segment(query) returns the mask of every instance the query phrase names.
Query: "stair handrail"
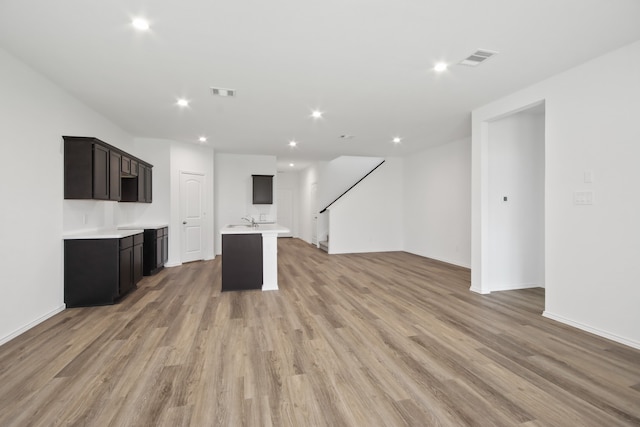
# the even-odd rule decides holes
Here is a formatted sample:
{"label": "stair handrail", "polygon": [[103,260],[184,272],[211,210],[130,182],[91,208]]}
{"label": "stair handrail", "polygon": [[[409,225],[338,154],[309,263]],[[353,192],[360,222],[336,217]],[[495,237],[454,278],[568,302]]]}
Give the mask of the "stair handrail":
{"label": "stair handrail", "polygon": [[385,160],[382,160],[381,162],[365,175],[345,191],[339,196],[330,203],[323,209],[318,213],[322,214],[323,213],[336,202],[362,181],[384,163],[385,163]]}

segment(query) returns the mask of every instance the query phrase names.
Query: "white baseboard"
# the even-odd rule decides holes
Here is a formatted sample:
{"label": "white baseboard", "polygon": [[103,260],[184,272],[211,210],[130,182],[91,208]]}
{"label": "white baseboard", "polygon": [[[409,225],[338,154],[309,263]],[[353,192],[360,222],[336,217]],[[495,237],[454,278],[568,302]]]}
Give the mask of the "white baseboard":
{"label": "white baseboard", "polygon": [[467,269],[471,269],[471,266],[463,263],[461,263],[458,261],[440,257],[435,257],[423,254],[424,253],[413,252],[409,250],[405,249],[399,249],[399,251],[403,251],[411,254],[431,259],[449,264],[459,267],[465,268]]}
{"label": "white baseboard", "polygon": [[501,285],[490,285],[491,289],[490,290],[491,292],[498,291],[519,290],[523,289],[538,288],[543,288],[545,287],[538,284],[503,284]]}
{"label": "white baseboard", "polygon": [[279,290],[277,283],[264,284],[264,282],[262,286],[262,291],[270,291]]}
{"label": "white baseboard", "polygon": [[46,320],[61,312],[67,307],[64,304],[59,307],[55,309],[22,327],[8,335],[4,337],[0,338],[0,346],[6,343],[32,328]]}
{"label": "white baseboard", "polygon": [[600,329],[592,327],[587,325],[549,312],[545,310],[542,316],[576,328],[580,329],[616,342],[636,349],[640,349],[640,342],[634,341]]}
{"label": "white baseboard", "polygon": [[470,289],[470,291],[480,294],[485,295],[490,293],[490,291],[486,290],[481,289],[483,288],[479,288],[471,286]]}

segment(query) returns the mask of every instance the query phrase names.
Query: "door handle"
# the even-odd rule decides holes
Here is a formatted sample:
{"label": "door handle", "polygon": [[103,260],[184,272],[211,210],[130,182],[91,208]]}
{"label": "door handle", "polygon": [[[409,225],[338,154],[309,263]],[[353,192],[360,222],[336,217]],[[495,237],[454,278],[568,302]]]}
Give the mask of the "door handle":
{"label": "door handle", "polygon": [[183,225],[186,225],[187,223],[187,221],[183,221]]}

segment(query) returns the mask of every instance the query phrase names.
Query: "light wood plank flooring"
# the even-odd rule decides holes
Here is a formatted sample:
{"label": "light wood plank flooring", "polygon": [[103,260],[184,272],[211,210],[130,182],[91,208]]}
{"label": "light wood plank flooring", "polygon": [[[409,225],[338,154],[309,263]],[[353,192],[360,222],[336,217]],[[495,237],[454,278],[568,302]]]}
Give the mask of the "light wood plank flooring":
{"label": "light wood plank flooring", "polygon": [[330,256],[297,239],[279,239],[279,291],[220,292],[221,258],[168,269],[141,282],[137,290],[116,306],[68,309],[0,347],[0,426],[404,426],[619,426],[640,425],[640,352],[541,317],[545,292],[541,289],[503,292],[481,297],[469,291],[469,270],[404,253],[386,253]]}

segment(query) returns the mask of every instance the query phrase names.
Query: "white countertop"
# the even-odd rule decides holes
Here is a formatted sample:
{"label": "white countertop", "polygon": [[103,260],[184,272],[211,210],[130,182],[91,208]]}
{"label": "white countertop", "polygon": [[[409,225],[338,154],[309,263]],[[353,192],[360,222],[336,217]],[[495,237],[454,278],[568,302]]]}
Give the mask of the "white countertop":
{"label": "white countertop", "polygon": [[288,233],[290,230],[287,228],[278,224],[260,224],[256,227],[252,227],[247,223],[243,224],[230,224],[220,229],[220,234],[269,234]]}
{"label": "white countertop", "polygon": [[106,230],[100,230],[84,231],[73,234],[69,234],[63,235],[63,240],[93,239],[118,239],[127,237],[144,232],[144,229],[131,229],[127,230],[113,229],[108,229]]}
{"label": "white countertop", "polygon": [[159,229],[163,228],[168,227],[168,224],[147,224],[144,223],[140,224],[135,224],[118,226],[117,228],[120,230],[138,230],[143,229],[141,230],[148,229]]}

